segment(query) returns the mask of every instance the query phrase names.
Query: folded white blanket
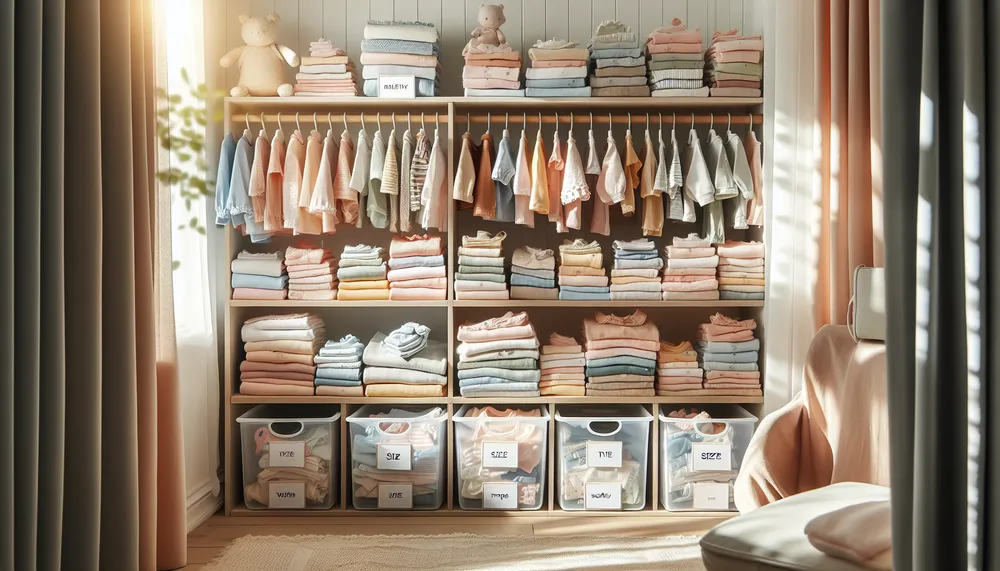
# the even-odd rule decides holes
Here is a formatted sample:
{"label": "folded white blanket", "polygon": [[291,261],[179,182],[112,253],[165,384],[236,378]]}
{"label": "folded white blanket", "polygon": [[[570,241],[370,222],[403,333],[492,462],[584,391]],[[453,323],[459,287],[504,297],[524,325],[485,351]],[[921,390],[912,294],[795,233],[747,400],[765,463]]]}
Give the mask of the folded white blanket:
{"label": "folded white blanket", "polygon": [[667,259],[667,265],[668,269],[692,268],[714,268],[718,266],[719,260],[719,256],[710,256],[712,257],[698,258]]}
{"label": "folded white blanket", "polygon": [[231,268],[233,273],[251,274],[278,277],[285,273],[285,268],[283,260],[273,259],[250,259],[236,258],[231,263]]}
{"label": "folded white blanket", "polygon": [[307,313],[297,313],[299,314],[275,315],[268,315],[249,319],[244,322],[244,329],[249,328],[255,330],[288,330],[318,328],[323,328],[324,324],[322,319],[319,315]]}
{"label": "folded white blanket", "polygon": [[389,39],[433,43],[438,42],[438,33],[435,27],[431,24],[420,22],[369,21],[364,30],[364,39]]}
{"label": "folded white blanket", "polygon": [[457,351],[460,357],[475,355],[492,351],[526,349],[536,349],[539,345],[537,338],[531,338],[493,341],[483,342],[463,342],[458,346]]}
{"label": "folded white blanket", "polygon": [[365,65],[362,70],[362,75],[363,79],[370,80],[376,79],[382,75],[411,75],[417,78],[435,80],[437,73],[437,68],[431,67],[422,67],[399,65]]}
{"label": "folded white blanket", "polygon": [[317,339],[321,339],[325,336],[325,332],[324,328],[314,329],[276,330],[261,330],[250,328],[244,326],[241,332],[242,338],[245,343],[264,341],[283,340],[290,340],[311,341]]}

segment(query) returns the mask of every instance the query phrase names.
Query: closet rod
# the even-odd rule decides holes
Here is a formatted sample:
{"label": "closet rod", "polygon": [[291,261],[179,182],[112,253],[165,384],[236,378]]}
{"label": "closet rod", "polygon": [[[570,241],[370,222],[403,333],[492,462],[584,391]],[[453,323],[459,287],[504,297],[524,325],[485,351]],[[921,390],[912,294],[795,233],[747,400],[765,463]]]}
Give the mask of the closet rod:
{"label": "closet rod", "polygon": [[[504,125],[508,120],[507,113],[492,113],[488,119],[487,114],[471,115],[471,123],[478,124]],[[542,115],[541,120],[542,124],[553,124],[557,123],[561,126],[570,127],[570,114],[559,113],[558,122],[553,114]],[[573,114],[574,127],[585,127],[590,125],[590,114]],[[646,113],[632,113],[631,122],[634,128],[645,127],[646,121]],[[691,114],[678,114],[676,118],[676,126],[681,127],[692,124]],[[745,114],[735,115],[731,115],[731,124],[750,124],[750,117]],[[607,112],[599,114],[595,113],[593,117],[593,124],[609,124],[609,118]],[[695,124],[709,124],[713,122],[713,115],[695,115]],[[615,124],[629,124],[629,118],[627,114],[617,114],[612,117],[611,121]],[[714,124],[724,126],[730,123],[730,116],[714,114]],[[509,123],[522,123],[525,118],[522,113],[509,113]],[[652,112],[649,116],[649,125],[659,127],[659,115]],[[537,124],[539,120],[538,114],[527,113],[526,122],[530,124]],[[664,127],[673,125],[673,114],[663,114],[663,123]],[[761,125],[763,121],[763,115],[755,114],[753,118],[753,125]],[[456,114],[456,123],[460,125],[465,122],[464,118]]]}
{"label": "closet rod", "polygon": [[[342,126],[345,120],[349,123],[362,123],[362,114],[345,114],[331,114],[330,119],[335,127],[338,123]],[[425,113],[422,124],[428,128],[432,128],[435,123],[448,124],[448,113],[440,113],[436,118],[434,113]],[[282,126],[294,125],[296,118],[294,113],[282,113],[280,119]],[[299,122],[304,127],[313,125],[313,113],[299,113]],[[376,124],[377,112],[365,112],[364,117],[365,126],[372,126]],[[410,112],[409,123],[415,128],[421,125],[421,112],[414,113]],[[381,124],[391,126],[392,122],[392,113],[381,112]],[[398,127],[407,123],[407,113],[398,113],[394,116]],[[327,114],[319,113],[316,119],[320,127],[329,126]],[[278,114],[266,114],[262,116],[267,124],[278,123]],[[234,114],[231,115],[231,122],[243,124],[246,122],[245,114]],[[248,118],[251,125],[259,125],[262,117],[259,113],[255,114],[251,113]]]}

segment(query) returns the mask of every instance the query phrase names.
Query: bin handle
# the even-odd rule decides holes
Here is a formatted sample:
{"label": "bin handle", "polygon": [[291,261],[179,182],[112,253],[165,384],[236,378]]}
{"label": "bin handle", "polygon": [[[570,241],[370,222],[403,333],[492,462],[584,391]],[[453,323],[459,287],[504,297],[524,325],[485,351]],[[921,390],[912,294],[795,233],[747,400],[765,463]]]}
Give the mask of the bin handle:
{"label": "bin handle", "polygon": [[[273,421],[268,424],[268,429],[271,434],[277,437],[285,439],[289,438],[293,438],[302,434],[304,430],[304,423],[292,420],[288,420],[286,421]],[[277,433],[273,427],[276,424],[298,424],[298,429],[292,434]]]}
{"label": "bin handle", "polygon": [[[380,421],[375,424],[375,428],[378,433],[388,435],[397,436],[405,434],[409,432],[412,426],[410,422],[386,422]],[[385,432],[382,428],[382,424],[397,425],[405,426],[405,429],[400,432],[389,433]]]}
{"label": "bin handle", "polygon": [[[598,436],[613,436],[619,432],[622,429],[623,425],[620,421],[609,420],[605,421],[592,421],[588,422],[587,426],[587,430],[593,435]],[[618,426],[612,431],[608,432],[601,432],[596,430],[592,427],[596,424],[602,424],[607,422],[607,424],[614,423]]]}

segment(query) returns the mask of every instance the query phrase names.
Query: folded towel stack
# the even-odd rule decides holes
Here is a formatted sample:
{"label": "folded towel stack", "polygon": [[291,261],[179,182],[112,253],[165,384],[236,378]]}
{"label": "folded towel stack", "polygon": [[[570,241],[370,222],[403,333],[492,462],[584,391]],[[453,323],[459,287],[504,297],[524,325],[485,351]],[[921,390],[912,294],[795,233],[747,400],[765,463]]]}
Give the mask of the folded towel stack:
{"label": "folded towel stack", "polygon": [[717,313],[710,318],[710,323],[700,325],[698,331],[698,340],[695,345],[705,373],[704,394],[726,396],[762,396],[758,363],[760,343],[753,333],[757,323],[752,319],[739,321]]}
{"label": "folded towel stack", "polygon": [[617,240],[613,243],[614,257],[610,290],[611,300],[632,300],[655,301],[661,299],[661,285],[659,274],[664,262],[658,255],[655,244],[650,240],[643,238],[630,241]]}
{"label": "folded towel stack", "polygon": [[583,324],[586,347],[585,359],[587,380],[586,391],[587,396],[655,396],[654,375],[656,368],[656,352],[659,347],[659,330],[642,311],[636,310],[632,315],[624,316],[596,312],[594,317],[585,319]]}
{"label": "folded towel stack", "polygon": [[289,277],[288,284],[288,298],[294,300],[330,301],[336,299],[337,281],[335,274],[336,261],[330,252],[322,248],[308,249],[288,247],[285,253],[285,261]]}
{"label": "folded towel stack", "polygon": [[371,397],[445,397],[447,381],[447,343],[429,339],[430,328],[417,323],[409,322],[387,335],[380,332],[375,334],[365,348],[363,354],[365,395]]}
{"label": "folded towel stack", "polygon": [[573,338],[554,333],[550,335],[548,345],[542,346],[540,359],[541,373],[541,380],[538,387],[542,396],[585,396],[585,355],[582,346]]}
{"label": "folded towel stack", "polygon": [[369,21],[365,27],[361,58],[364,95],[370,97],[377,97],[379,89],[378,77],[383,76],[415,76],[417,96],[435,96],[438,91],[440,76],[438,33],[433,24],[421,22],[383,21]]}
{"label": "folded towel stack", "polygon": [[750,97],[760,97],[761,93],[763,40],[761,36],[741,36],[736,27],[726,32],[714,32],[712,45],[705,55],[705,78],[711,87],[711,96]]}
{"label": "folded towel stack", "polygon": [[539,344],[535,331],[524,312],[516,314],[509,312],[502,316],[471,324],[462,325],[458,328],[457,339],[461,342],[457,349],[458,355],[457,376],[461,395],[467,397],[539,397],[540,374],[538,364]]}
{"label": "folded towel stack", "polygon": [[268,315],[245,320],[241,333],[246,356],[240,367],[240,393],[247,395],[309,396],[314,394],[315,367],[313,358],[325,340],[325,328],[322,320],[317,314]]}
{"label": "folded towel stack", "polygon": [[657,396],[670,396],[683,395],[687,391],[696,391],[703,389],[703,371],[698,364],[698,355],[691,343],[686,341],[678,344],[672,344],[661,341],[657,356],[657,377],[656,392]]}
{"label": "folded towel stack", "polygon": [[716,269],[719,264],[719,258],[716,254],[716,249],[709,239],[703,239],[691,233],[687,238],[674,237],[672,245],[665,248],[667,259],[662,284],[663,300],[688,301],[719,300],[719,282],[715,279]]}
{"label": "folded towel stack", "polygon": [[471,41],[462,52],[466,62],[463,71],[463,86],[465,90],[465,96],[492,97],[523,97],[526,93],[522,87],[520,77],[521,59],[520,52],[514,50],[507,43],[497,46],[486,44],[472,45]]}
{"label": "folded towel stack", "polygon": [[390,300],[445,300],[447,296],[447,286],[446,269],[440,236],[414,235],[410,236],[397,236],[392,239],[389,250],[390,256],[388,278]]}
{"label": "folded towel stack", "polygon": [[550,249],[538,249],[530,247],[523,247],[514,251],[512,258],[510,286],[510,299],[558,299],[559,291],[556,286],[555,261],[554,252]]}
{"label": "folded towel stack", "polygon": [[501,231],[494,236],[485,231],[479,231],[476,236],[463,236],[463,245],[459,248],[458,271],[455,276],[455,299],[460,300],[487,299],[510,299],[507,287],[502,246],[506,233]]}
{"label": "folded towel stack", "polygon": [[603,257],[600,245],[596,241],[588,242],[582,239],[576,239],[572,242],[567,241],[559,248],[561,261],[558,272],[559,300],[610,300],[610,293],[606,272],[603,266]]}
{"label": "folded towel stack", "polygon": [[597,28],[590,44],[590,57],[593,63],[590,84],[593,97],[649,97],[650,91],[646,81],[646,53],[644,47],[640,47],[638,35],[628,26],[616,21],[604,21]]}
{"label": "folded towel stack", "polygon": [[232,299],[237,300],[255,299],[262,300],[284,300],[288,292],[288,278],[284,262],[284,257],[281,252],[267,253],[251,253],[244,250],[231,262],[232,278]]}
{"label": "folded towel stack", "polygon": [[654,97],[706,97],[710,94],[708,87],[704,85],[704,60],[700,28],[690,31],[676,17],[669,27],[658,28],[650,34],[647,44],[647,50],[649,54],[649,83]]}
{"label": "folded towel stack", "polygon": [[338,301],[389,300],[389,286],[386,277],[387,271],[385,262],[382,257],[383,248],[374,246],[360,245],[355,246],[349,245],[343,249],[337,276],[340,281],[338,293]]}
{"label": "folded towel stack", "polygon": [[310,56],[302,57],[294,88],[296,96],[318,96],[351,97],[358,95],[354,65],[344,50],[333,45],[330,41],[321,38],[310,43]]}
{"label": "folded towel stack", "polygon": [[577,42],[561,39],[539,40],[529,51],[530,66],[525,73],[526,96],[531,97],[590,97],[591,89],[587,84],[587,77],[589,54],[587,49],[577,47]]}
{"label": "folded towel stack", "polygon": [[362,356],[365,346],[355,335],[347,335],[338,341],[328,340],[314,359],[316,366],[315,382],[317,395],[330,396],[364,396],[362,385]]}
{"label": "folded towel stack", "polygon": [[738,300],[764,300],[765,276],[764,269],[765,247],[763,243],[757,242],[744,242],[729,241],[718,246],[719,261],[718,272],[718,280],[721,299]]}

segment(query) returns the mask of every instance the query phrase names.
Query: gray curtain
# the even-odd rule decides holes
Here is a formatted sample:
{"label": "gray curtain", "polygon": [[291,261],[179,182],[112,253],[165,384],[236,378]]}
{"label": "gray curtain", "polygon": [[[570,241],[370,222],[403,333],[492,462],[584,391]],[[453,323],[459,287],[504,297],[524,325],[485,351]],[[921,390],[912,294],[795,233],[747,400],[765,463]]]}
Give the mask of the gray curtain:
{"label": "gray curtain", "polygon": [[[157,396],[165,387],[158,363],[160,273],[153,269],[163,253],[156,235],[160,223],[152,180],[153,118],[152,19],[147,0],[0,0],[0,218],[0,448],[9,453],[0,467],[0,570],[127,570],[177,567],[184,564],[183,467],[178,444],[168,449],[175,457],[166,459],[158,441],[174,410],[164,414]],[[158,511],[158,487],[175,494],[179,484],[181,496]]]}
{"label": "gray curtain", "polygon": [[899,570],[1000,569],[1000,290],[1000,198],[1000,3],[993,0],[883,0],[883,122],[888,334],[887,349],[890,413],[894,568]]}

